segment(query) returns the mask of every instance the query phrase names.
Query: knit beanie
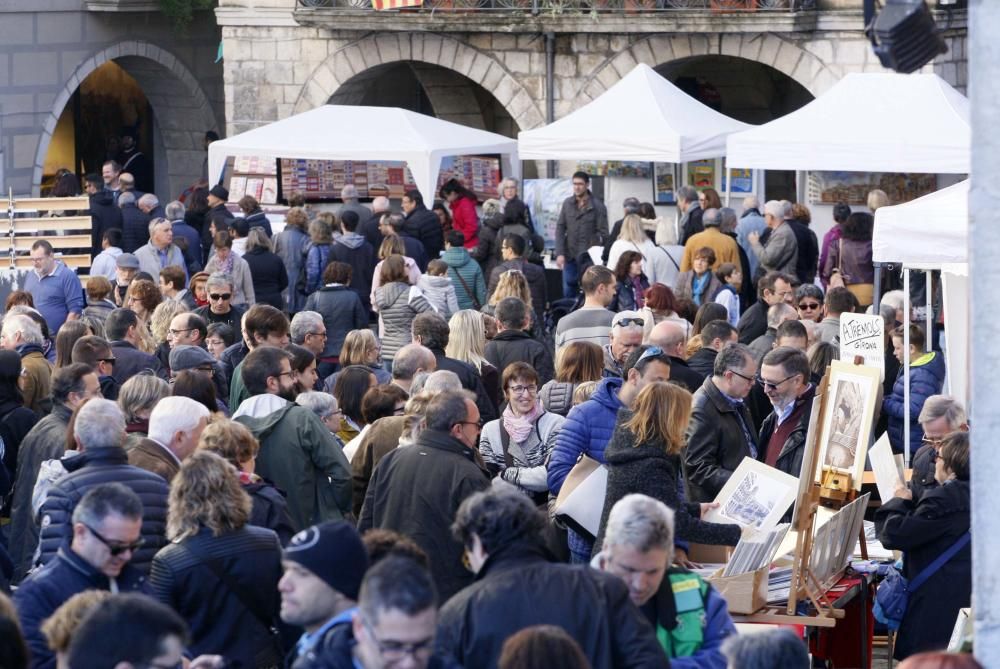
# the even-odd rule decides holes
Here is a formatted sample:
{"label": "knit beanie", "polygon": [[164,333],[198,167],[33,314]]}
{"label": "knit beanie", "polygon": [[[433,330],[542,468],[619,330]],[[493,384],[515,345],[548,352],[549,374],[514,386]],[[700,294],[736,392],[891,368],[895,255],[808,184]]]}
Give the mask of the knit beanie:
{"label": "knit beanie", "polygon": [[352,600],[357,601],[362,580],[368,567],[368,555],[360,535],[354,526],[344,521],[329,521],[304,529],[293,537],[284,551],[284,559],[295,562],[306,568],[335,590]]}

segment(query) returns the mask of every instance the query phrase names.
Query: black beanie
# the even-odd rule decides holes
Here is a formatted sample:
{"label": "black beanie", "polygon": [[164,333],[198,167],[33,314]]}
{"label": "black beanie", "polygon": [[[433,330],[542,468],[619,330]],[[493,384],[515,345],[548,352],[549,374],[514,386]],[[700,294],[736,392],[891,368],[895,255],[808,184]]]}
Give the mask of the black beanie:
{"label": "black beanie", "polygon": [[368,555],[360,535],[354,526],[344,521],[329,521],[308,528],[295,535],[284,550],[284,559],[298,563],[310,571],[332,588],[352,600],[357,601],[362,580],[368,567]]}

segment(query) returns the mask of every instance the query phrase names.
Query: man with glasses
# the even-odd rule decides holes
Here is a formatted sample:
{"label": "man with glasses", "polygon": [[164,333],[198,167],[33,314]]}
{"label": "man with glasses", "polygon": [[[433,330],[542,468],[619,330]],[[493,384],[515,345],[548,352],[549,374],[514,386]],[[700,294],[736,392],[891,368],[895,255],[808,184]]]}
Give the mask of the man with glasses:
{"label": "man with glasses", "polygon": [[213,273],[206,282],[206,290],[209,300],[209,304],[197,309],[194,313],[204,319],[206,324],[219,323],[224,323],[230,326],[235,332],[239,332],[241,320],[244,313],[242,309],[232,304],[232,300],[234,293],[232,280],[227,274]]}
{"label": "man with glasses", "polygon": [[584,265],[591,263],[587,254],[591,246],[604,246],[609,230],[606,206],[590,192],[590,177],[586,172],[578,171],[572,177],[573,194],[565,200],[562,204],[556,227],[555,242],[556,264],[563,273],[564,297],[575,298],[579,289],[579,277]]}
{"label": "man with glasses", "polygon": [[925,402],[917,420],[923,431],[922,444],[913,457],[912,464],[913,471],[910,485],[913,501],[919,501],[924,492],[939,485],[935,477],[935,472],[937,457],[945,436],[953,432],[969,430],[966,413],[962,405],[955,398],[945,395],[931,395]]}
{"label": "man with glasses", "polygon": [[603,346],[604,356],[604,369],[603,376],[608,377],[623,377],[623,366],[629,354],[637,347],[642,344],[643,339],[645,319],[638,311],[623,311],[615,315],[612,321],[609,343]]}
{"label": "man with glasses", "polygon": [[41,519],[40,547],[42,564],[46,564],[54,558],[65,541],[75,533],[72,513],[84,495],[96,486],[111,482],[121,483],[137,494],[142,502],[142,526],[140,532],[143,542],[131,559],[133,564],[143,573],[147,573],[154,554],[167,543],[164,535],[167,511],[168,484],[162,477],[129,464],[127,454],[122,445],[125,437],[125,418],[116,403],[104,399],[91,399],[78,410],[73,430],[73,437],[80,454],[62,459],[68,473],[53,484],[38,514]]}
{"label": "man with glasses", "polygon": [[116,360],[114,353],[108,341],[100,337],[94,336],[83,336],[74,343],[71,352],[71,362],[85,364],[94,369],[98,376],[102,397],[116,402],[120,386],[112,376]]}
{"label": "man with glasses", "polygon": [[112,482],[94,486],[83,497],[72,512],[72,538],[68,545],[62,547],[46,566],[30,575],[15,592],[14,601],[24,634],[31,650],[33,667],[55,667],[55,656],[49,649],[40,628],[42,622],[51,616],[60,605],[75,594],[87,590],[122,592],[141,589],[144,580],[142,572],[129,564],[135,552],[142,544],[141,533],[143,506],[137,494],[121,483]]}
{"label": "man with glasses", "polygon": [[49,327],[50,336],[54,339],[64,321],[79,319],[85,306],[80,281],[74,270],[55,258],[53,246],[47,240],[41,239],[34,242],[31,247],[30,256],[33,266],[33,271],[27,273],[23,289],[33,296],[35,306],[42,315]]}
{"label": "man with glasses", "polygon": [[[527,333],[531,323],[531,318],[527,305],[518,297],[506,297],[497,303],[495,313],[499,326],[498,334],[486,345],[485,357],[498,371],[502,375],[510,364],[518,362],[528,363],[535,369],[540,378],[540,385],[546,383],[554,378],[555,374],[552,357],[547,347]],[[640,338],[637,344],[641,342],[641,327]]]}
{"label": "man with glasses", "polygon": [[757,365],[749,348],[743,344],[729,343],[716,355],[712,377],[706,378],[693,397],[691,419],[686,433],[687,445],[684,457],[688,481],[688,495],[691,502],[712,502],[745,457],[759,458],[760,452],[751,415],[745,402],[754,385]]}
{"label": "man with glasses", "polygon": [[790,277],[778,272],[769,272],[759,279],[757,283],[758,293],[758,300],[743,313],[737,325],[740,343],[749,344],[767,331],[767,311],[772,305],[784,302],[792,304],[795,295]]}
{"label": "man with glasses", "polygon": [[452,535],[451,525],[460,504],[469,495],[490,487],[489,475],[477,464],[476,453],[480,429],[480,413],[470,393],[446,391],[429,400],[425,413],[425,427],[411,446],[396,449],[385,455],[372,475],[362,508],[358,527],[361,532],[374,528],[393,530],[411,538],[429,555],[434,556],[431,571],[441,597],[448,598],[473,581],[473,576],[463,565],[463,548]]}
{"label": "man with glasses", "polygon": [[764,357],[757,381],[763,388],[774,410],[765,419],[759,435],[758,443],[764,452],[763,458],[765,463],[795,477],[800,475],[802,456],[807,433],[812,402],[815,394],[815,386],[809,382],[810,372],[807,356],[802,351],[789,347],[778,347]]}
{"label": "man with glasses", "polygon": [[137,315],[131,309],[115,309],[108,316],[105,322],[105,331],[114,355],[115,361],[111,374],[120,387],[131,377],[146,371],[151,371],[158,376],[165,376],[162,363],[157,357],[139,350],[141,342],[137,330],[140,326]]}
{"label": "man with glasses", "polygon": [[167,342],[170,349],[183,345],[194,346],[205,348],[205,341],[207,334],[207,324],[203,318],[191,312],[177,314],[171,321],[167,333]]}
{"label": "man with glasses", "polygon": [[250,397],[237,406],[232,405],[234,419],[248,427],[261,444],[256,463],[257,473],[287,493],[289,512],[296,530],[327,520],[341,520],[351,512],[352,487],[350,466],[337,439],[313,411],[296,403],[295,379],[291,367],[291,354],[275,346],[261,345],[250,352],[242,363],[241,376]]}

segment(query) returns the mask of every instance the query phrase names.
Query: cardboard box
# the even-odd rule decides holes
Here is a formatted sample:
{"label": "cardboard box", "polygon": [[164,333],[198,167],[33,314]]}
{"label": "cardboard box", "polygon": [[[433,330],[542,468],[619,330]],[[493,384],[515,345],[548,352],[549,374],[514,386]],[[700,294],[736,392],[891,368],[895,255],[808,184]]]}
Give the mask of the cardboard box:
{"label": "cardboard box", "polygon": [[726,577],[721,576],[725,568],[721,568],[711,575],[707,580],[727,602],[729,612],[737,614],[752,614],[767,606],[769,567],[764,567],[755,571],[736,576]]}
{"label": "cardboard box", "polygon": [[692,562],[704,564],[723,564],[728,563],[734,549],[734,546],[716,545],[710,545],[694,543],[690,543],[688,552],[689,558]]}

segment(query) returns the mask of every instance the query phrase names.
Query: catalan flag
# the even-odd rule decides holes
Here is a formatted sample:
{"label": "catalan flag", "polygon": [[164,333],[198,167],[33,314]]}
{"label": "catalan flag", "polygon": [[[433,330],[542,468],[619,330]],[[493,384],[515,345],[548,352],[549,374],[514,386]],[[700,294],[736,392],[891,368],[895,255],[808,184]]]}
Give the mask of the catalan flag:
{"label": "catalan flag", "polygon": [[419,7],[423,5],[423,0],[372,0],[372,5],[375,10],[392,10],[410,7]]}

